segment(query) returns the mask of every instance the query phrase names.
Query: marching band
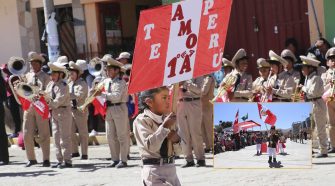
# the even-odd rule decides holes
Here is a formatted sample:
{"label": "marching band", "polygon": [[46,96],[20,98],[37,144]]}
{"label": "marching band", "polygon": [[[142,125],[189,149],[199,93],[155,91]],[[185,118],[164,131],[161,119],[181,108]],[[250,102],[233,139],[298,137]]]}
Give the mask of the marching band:
{"label": "marching band", "polygon": [[[111,55],[107,54],[101,58],[93,58],[88,63],[84,60],[68,61],[67,56],[60,56],[55,63],[47,63],[50,70],[47,74],[41,69],[46,60],[39,54],[35,52],[29,52],[27,61],[19,57],[11,57],[7,63],[8,69],[12,74],[8,80],[9,85],[17,102],[21,105],[24,111],[23,118],[23,127],[24,141],[27,158],[27,167],[37,164],[34,149],[35,139],[38,135],[38,142],[41,147],[43,156],[43,166],[50,167],[50,137],[49,118],[51,122],[53,135],[55,140],[57,163],[51,167],[72,167],[72,157],[80,157],[84,160],[88,159],[88,118],[92,113],[89,108],[96,97],[106,102],[105,113],[106,136],[108,141],[112,162],[108,167],[126,168],[130,149],[130,120],[128,99],[135,100],[135,95],[128,95],[127,87],[131,69],[129,52],[122,52],[117,59],[113,59]],[[326,122],[330,125],[331,148],[328,153],[335,153],[335,120],[333,116],[335,112],[334,96],[335,92],[335,48],[330,48],[326,55],[328,70],[321,68],[315,55],[300,56],[302,63],[296,64],[298,60],[290,50],[286,49],[279,55],[270,49],[268,59],[260,58],[256,62],[260,74],[254,81],[251,75],[247,73],[249,64],[247,54],[244,49],[239,49],[230,62],[227,58],[222,58],[222,64],[224,77],[219,86],[217,86],[214,77],[210,75],[179,83],[179,93],[177,114],[177,122],[178,134],[181,138],[181,146],[186,158],[186,164],[182,167],[199,166],[205,166],[204,151],[209,152],[214,148],[212,142],[213,136],[211,128],[213,112],[211,103],[218,102],[311,102],[313,106],[313,119],[317,128],[320,147],[320,153],[314,157],[327,157],[328,152],[327,143]],[[46,117],[40,112],[46,106],[50,111],[50,116]],[[301,72],[296,70],[295,65],[300,65]],[[195,163],[192,151],[194,151],[197,162]],[[218,87],[217,92],[214,95],[214,87]],[[89,76],[85,75],[85,71],[89,71]],[[81,149],[80,153],[78,147],[80,143]],[[75,134],[79,132],[79,138]]]}

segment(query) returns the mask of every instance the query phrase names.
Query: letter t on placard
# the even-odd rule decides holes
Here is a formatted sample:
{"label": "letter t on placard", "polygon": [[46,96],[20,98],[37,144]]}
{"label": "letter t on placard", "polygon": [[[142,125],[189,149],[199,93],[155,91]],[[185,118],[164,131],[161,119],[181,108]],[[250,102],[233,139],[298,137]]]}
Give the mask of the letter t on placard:
{"label": "letter t on placard", "polygon": [[144,30],[146,33],[144,40],[145,39],[146,40],[151,39],[151,30],[155,29],[154,28],[154,24],[148,24],[144,26]]}

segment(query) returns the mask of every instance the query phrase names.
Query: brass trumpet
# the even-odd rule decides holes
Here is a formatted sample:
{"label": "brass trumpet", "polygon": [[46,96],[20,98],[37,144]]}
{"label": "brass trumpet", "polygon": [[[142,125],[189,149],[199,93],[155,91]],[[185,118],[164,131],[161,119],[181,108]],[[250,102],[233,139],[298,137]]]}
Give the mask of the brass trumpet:
{"label": "brass trumpet", "polygon": [[298,102],[302,101],[302,92],[303,94],[302,89],[302,87],[299,87],[299,83],[297,83],[294,94],[293,94],[291,98],[292,100],[292,102]]}
{"label": "brass trumpet", "polygon": [[104,85],[104,82],[101,82],[95,86],[93,94],[88,97],[85,99],[85,103],[79,107],[77,109],[81,111],[82,112],[84,112],[89,104],[92,103],[96,96],[97,96],[98,92],[99,92],[103,89]]}
{"label": "brass trumpet", "polygon": [[330,95],[327,100],[327,102],[334,101],[335,100],[334,96],[335,92],[335,71],[333,71],[332,82],[333,83],[331,87],[330,94]]}
{"label": "brass trumpet", "polygon": [[223,96],[235,83],[237,79],[237,76],[230,74],[222,81],[224,81],[222,86],[220,86],[218,90],[218,94],[211,100],[210,101],[213,105],[214,103],[218,98]]}

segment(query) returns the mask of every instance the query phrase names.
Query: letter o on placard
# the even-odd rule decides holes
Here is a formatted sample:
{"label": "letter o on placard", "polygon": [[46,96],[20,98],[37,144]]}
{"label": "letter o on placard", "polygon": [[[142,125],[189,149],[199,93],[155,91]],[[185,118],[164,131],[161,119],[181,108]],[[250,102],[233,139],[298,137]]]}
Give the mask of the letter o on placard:
{"label": "letter o on placard", "polygon": [[193,33],[189,35],[186,41],[186,47],[189,49],[193,48],[197,43],[197,35]]}

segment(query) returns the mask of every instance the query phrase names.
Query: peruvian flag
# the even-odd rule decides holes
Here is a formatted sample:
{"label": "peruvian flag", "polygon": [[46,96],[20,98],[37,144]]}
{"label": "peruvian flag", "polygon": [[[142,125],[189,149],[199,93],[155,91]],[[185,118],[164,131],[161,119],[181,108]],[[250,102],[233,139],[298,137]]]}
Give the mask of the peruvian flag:
{"label": "peruvian flag", "polygon": [[238,120],[239,114],[239,109],[236,114],[234,123],[233,124],[233,132],[234,134],[239,133],[239,123],[238,125],[239,119]]}
{"label": "peruvian flag", "polygon": [[38,114],[40,114],[41,115],[43,119],[48,119],[49,117],[49,108],[47,103],[44,97],[42,96],[41,95],[40,99],[34,102],[33,101],[33,105]]}
{"label": "peruvian flag", "polygon": [[23,111],[27,111],[30,107],[31,103],[30,101],[24,98],[19,96],[18,94],[17,97],[18,98],[23,110]]}
{"label": "peruvian flag", "polygon": [[263,106],[259,103],[257,103],[258,107],[259,114],[261,119],[263,119],[265,123],[270,125],[273,126],[275,125],[277,119],[276,115],[273,114],[270,110]]}
{"label": "peruvian flag", "polygon": [[166,86],[215,72],[221,69],[221,61],[225,45],[232,3],[232,0],[187,0],[160,7],[141,11],[138,27],[135,48],[133,58],[133,63],[128,92],[130,94],[158,87]]}
{"label": "peruvian flag", "polygon": [[138,115],[139,111],[139,106],[138,108],[139,100],[138,96],[139,95],[135,94],[133,95],[132,95],[134,102],[135,106],[135,110],[132,116],[130,117],[133,119]]}
{"label": "peruvian flag", "polygon": [[104,97],[100,96],[96,96],[92,102],[92,103],[94,107],[94,115],[100,114],[101,116],[105,117],[106,115],[107,106],[106,103],[106,99]]}
{"label": "peruvian flag", "polygon": [[48,119],[49,117],[49,108],[46,102],[44,97],[42,95],[39,100],[32,102],[18,95],[17,96],[21,104],[23,110],[26,111],[30,108],[31,104],[32,104],[34,108],[37,112],[37,113],[41,115],[43,119]]}

